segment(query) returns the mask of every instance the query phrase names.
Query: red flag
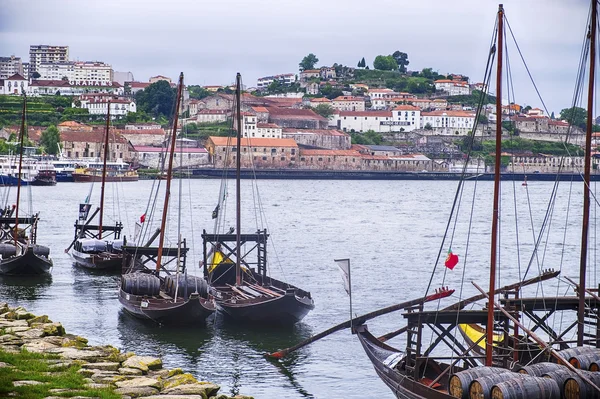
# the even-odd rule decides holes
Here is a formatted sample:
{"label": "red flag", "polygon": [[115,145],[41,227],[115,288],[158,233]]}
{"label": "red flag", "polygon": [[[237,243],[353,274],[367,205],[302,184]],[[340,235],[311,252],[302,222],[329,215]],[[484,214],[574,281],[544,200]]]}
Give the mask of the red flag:
{"label": "red flag", "polygon": [[144,223],[146,216],[146,214],[142,214],[144,215],[141,215],[140,219],[140,223]]}
{"label": "red flag", "polygon": [[451,270],[458,264],[459,260],[458,256],[455,254],[453,254],[451,249],[449,249],[448,254],[445,260],[445,266],[447,267]]}

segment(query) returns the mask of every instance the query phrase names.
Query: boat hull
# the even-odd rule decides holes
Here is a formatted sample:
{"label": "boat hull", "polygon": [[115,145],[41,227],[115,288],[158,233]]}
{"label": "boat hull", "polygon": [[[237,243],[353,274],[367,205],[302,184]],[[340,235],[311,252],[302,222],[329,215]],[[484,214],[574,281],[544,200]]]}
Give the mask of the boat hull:
{"label": "boat hull", "polygon": [[[73,173],[72,178],[74,182],[102,182],[102,175],[94,175]],[[107,174],[105,182],[125,182],[138,181],[139,179],[138,175],[132,176],[108,176]]]}
{"label": "boat hull", "polygon": [[179,298],[175,303],[171,298],[167,299],[129,294],[120,289],[119,294],[119,300],[125,311],[135,317],[141,319],[150,320],[162,324],[201,324],[211,315],[216,311],[212,301],[201,297],[195,294],[190,295],[188,299]]}
{"label": "boat hull", "polygon": [[295,290],[289,290],[286,294],[276,298],[258,298],[234,302],[228,301],[216,301],[218,311],[223,314],[228,318],[240,322],[259,324],[289,325],[300,321],[314,308],[314,304],[312,300],[308,298],[301,298],[295,295]]}
{"label": "boat hull", "polygon": [[27,186],[27,185],[31,184],[31,182],[27,180],[22,179],[18,179],[18,178],[14,176],[0,175],[0,186],[17,186],[19,181],[20,180],[21,187],[22,186]]}
{"label": "boat hull", "polygon": [[70,254],[76,266],[88,269],[99,270],[117,270],[121,269],[123,261],[123,254],[104,253],[96,254],[88,254],[73,250]]}
{"label": "boat hull", "polygon": [[403,353],[380,342],[370,333],[365,325],[361,325],[355,328],[357,335],[367,355],[380,379],[390,388],[397,398],[402,399],[448,399],[453,398],[446,392],[436,390],[416,381],[398,370],[394,366],[399,363]]}
{"label": "boat hull", "polygon": [[38,275],[49,274],[53,265],[52,260],[44,256],[41,256],[34,253],[33,247],[27,247],[26,251],[21,255],[17,255],[0,260],[0,275]]}
{"label": "boat hull", "polygon": [[59,182],[74,182],[72,175],[72,172],[57,172],[56,175],[56,181]]}

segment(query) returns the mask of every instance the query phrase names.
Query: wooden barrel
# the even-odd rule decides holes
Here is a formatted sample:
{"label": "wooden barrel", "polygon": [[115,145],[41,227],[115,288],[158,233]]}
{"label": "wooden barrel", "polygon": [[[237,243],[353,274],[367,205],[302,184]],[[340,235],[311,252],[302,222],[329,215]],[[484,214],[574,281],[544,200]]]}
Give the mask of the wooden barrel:
{"label": "wooden barrel", "polygon": [[543,377],[552,379],[556,382],[559,387],[561,391],[561,398],[565,399],[564,392],[564,386],[567,379],[572,378],[576,379],[579,383],[583,384],[583,381],[578,377],[576,373],[572,371],[565,367],[564,367],[551,371],[544,374]]}
{"label": "wooden barrel", "polygon": [[498,383],[492,387],[491,396],[492,399],[561,399],[561,393],[558,384],[553,380],[548,378],[534,377],[525,375],[522,377]]}
{"label": "wooden barrel", "polygon": [[487,399],[491,398],[491,390],[494,385],[501,382],[516,378],[524,378],[527,376],[524,374],[511,372],[509,373],[497,373],[476,378],[476,379],[472,381],[469,387],[469,399]]}
{"label": "wooden barrel", "polygon": [[580,354],[572,356],[568,359],[570,364],[579,369],[583,370],[598,371],[598,364],[600,361],[600,352],[594,352],[586,354]]}
{"label": "wooden barrel", "polygon": [[[563,386],[563,397],[566,399],[577,399],[581,398],[592,399],[596,399],[600,398],[600,393],[584,381],[573,375],[572,377],[567,378]],[[585,377],[592,381],[595,385],[600,387],[600,373],[590,372],[585,372],[584,370]]]}
{"label": "wooden barrel", "polygon": [[544,362],[534,364],[527,366],[521,367],[518,371],[519,373],[540,377],[544,375],[545,373],[559,369],[566,369],[566,367],[562,365],[556,363]]}
{"label": "wooden barrel", "polygon": [[144,296],[144,295],[155,296],[159,294],[160,288],[160,279],[152,274],[140,273],[131,273],[122,275],[121,282],[121,287],[123,291],[130,294]]}
{"label": "wooden barrel", "polygon": [[476,367],[470,369],[458,372],[450,376],[449,381],[449,392],[452,397],[457,398],[468,399],[468,390],[471,382],[477,378],[493,374],[511,372],[510,370],[496,367]]}
{"label": "wooden barrel", "polygon": [[585,355],[599,352],[599,349],[590,347],[572,347],[574,348],[564,349],[566,350],[557,351],[558,354],[567,361],[571,358],[578,355]]}

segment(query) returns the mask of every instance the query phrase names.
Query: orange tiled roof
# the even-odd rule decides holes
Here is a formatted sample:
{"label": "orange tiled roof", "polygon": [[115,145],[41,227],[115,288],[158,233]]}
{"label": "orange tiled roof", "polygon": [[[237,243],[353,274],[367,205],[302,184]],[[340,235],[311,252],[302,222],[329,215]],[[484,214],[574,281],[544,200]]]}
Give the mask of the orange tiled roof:
{"label": "orange tiled roof", "polygon": [[[298,147],[295,141],[292,139],[260,138],[241,138],[241,145],[245,147],[292,147],[296,148]],[[217,146],[227,146],[229,141],[231,146],[237,146],[237,139],[233,138],[214,136],[210,136],[209,139],[211,141]]]}

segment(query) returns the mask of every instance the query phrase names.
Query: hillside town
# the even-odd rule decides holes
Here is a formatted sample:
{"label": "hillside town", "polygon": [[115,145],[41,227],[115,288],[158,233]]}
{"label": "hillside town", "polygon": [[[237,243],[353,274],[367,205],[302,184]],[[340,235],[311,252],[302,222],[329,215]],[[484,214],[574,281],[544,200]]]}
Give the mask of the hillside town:
{"label": "hillside town", "polygon": [[[487,85],[459,74],[431,74],[430,70],[392,72],[409,82],[405,91],[374,83],[368,77],[376,70],[368,70],[363,59],[356,68],[339,65],[316,67],[316,61],[302,64],[299,71],[260,77],[252,88],[245,85],[242,97],[242,132],[244,139],[243,167],[342,170],[374,170],[420,172],[458,172],[464,167],[463,153],[458,144],[470,137],[494,137],[496,118],[501,118],[506,129],[502,133],[507,139],[514,135],[527,140],[561,143],[569,136],[572,144],[583,143],[583,130],[539,108],[512,103],[504,105],[499,116],[490,101],[483,101],[483,114],[477,119],[473,100],[487,93]],[[109,144],[111,157],[122,160],[140,168],[159,168],[168,125],[153,118],[149,121],[129,121],[128,116],[139,115],[139,93],[160,82],[174,88],[176,83],[169,77],[157,75],[144,82],[135,80],[133,73],[116,71],[110,64],[98,61],[71,61],[68,46],[30,45],[29,63],[13,55],[0,58],[0,95],[14,97],[24,94],[32,98],[56,96],[71,97],[70,107],[79,118],[58,122],[60,156],[67,158],[99,157],[102,149],[104,126],[95,122],[105,119],[110,107],[114,140]],[[180,168],[231,167],[225,155],[235,145],[226,137],[233,116],[234,94],[231,85],[205,85],[198,88],[203,95],[196,95],[189,84],[184,90],[183,118],[178,140],[177,164]],[[529,151],[512,151],[506,167],[529,173],[574,172],[584,160],[580,155],[563,157]],[[36,126],[29,124],[28,139],[38,145],[47,126]],[[0,139],[7,140],[18,132],[17,123],[0,125]],[[186,124],[200,128],[204,125],[209,133],[201,139],[186,135]],[[476,157],[467,167],[475,171],[485,171],[485,160]],[[380,142],[371,143],[364,137],[381,137]],[[594,145],[600,144],[600,134],[596,133]]]}

